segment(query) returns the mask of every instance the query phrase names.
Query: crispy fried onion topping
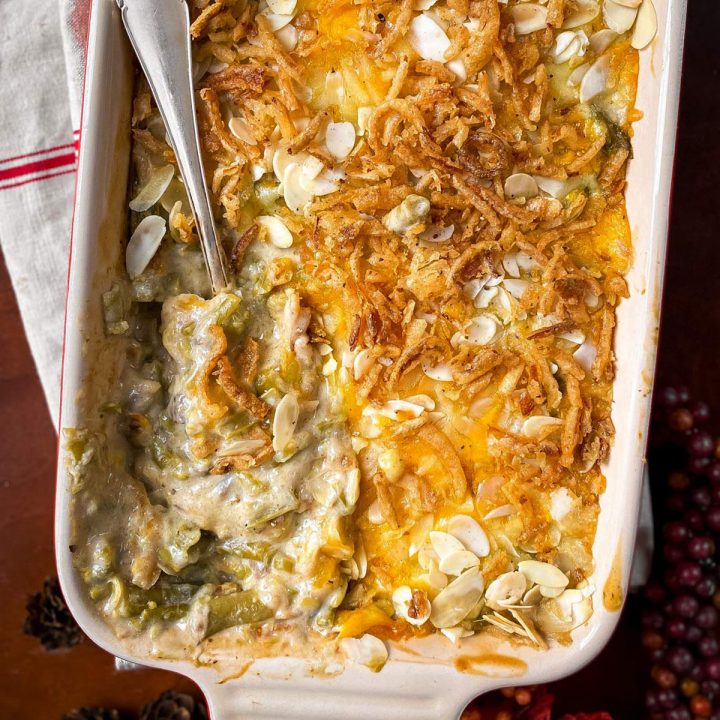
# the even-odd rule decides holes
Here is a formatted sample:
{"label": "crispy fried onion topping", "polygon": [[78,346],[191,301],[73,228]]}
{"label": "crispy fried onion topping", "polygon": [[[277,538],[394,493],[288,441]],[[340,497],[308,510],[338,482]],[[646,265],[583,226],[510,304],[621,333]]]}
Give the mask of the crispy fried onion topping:
{"label": "crispy fried onion topping", "polygon": [[250,391],[245,383],[238,383],[235,378],[232,365],[226,355],[224,355],[217,360],[217,380],[218,384],[223,390],[234,402],[240,408],[246,410],[258,419],[264,419],[270,411],[270,406]]}

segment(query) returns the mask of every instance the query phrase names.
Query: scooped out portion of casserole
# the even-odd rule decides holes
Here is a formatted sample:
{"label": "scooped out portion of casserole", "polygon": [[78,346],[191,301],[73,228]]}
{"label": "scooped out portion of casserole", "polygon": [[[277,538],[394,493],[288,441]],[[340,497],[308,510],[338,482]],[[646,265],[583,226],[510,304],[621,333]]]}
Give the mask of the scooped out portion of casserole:
{"label": "scooped out portion of casserole", "polygon": [[455,645],[480,632],[536,646],[565,641],[594,611],[592,547],[604,480],[601,467],[612,445],[613,332],[632,252],[623,194],[638,71],[638,52],[654,35],[652,0],[553,0],[530,2],[487,0],[194,0],[192,29],[201,142],[232,283],[227,290],[211,298],[190,207],[159,113],[142,79],[134,98],[131,227],[124,275],[102,295],[108,340],[126,360],[115,391],[94,425],[64,431],[74,494],[76,566],[104,618],[124,637],[144,638],[158,655],[207,659],[218,647],[248,658],[326,650],[379,669],[388,657],[388,641],[440,633]]}

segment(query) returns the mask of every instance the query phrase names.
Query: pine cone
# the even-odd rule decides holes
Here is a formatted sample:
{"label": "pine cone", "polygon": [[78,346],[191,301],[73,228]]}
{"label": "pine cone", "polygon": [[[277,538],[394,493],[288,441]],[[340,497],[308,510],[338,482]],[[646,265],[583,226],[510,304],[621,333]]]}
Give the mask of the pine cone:
{"label": "pine cone", "polygon": [[81,707],[63,715],[62,720],[120,720],[120,716],[117,710],[113,709],[108,709],[96,707]]}
{"label": "pine cone", "polygon": [[82,638],[82,632],[70,612],[63,597],[57,577],[50,577],[45,579],[42,591],[31,596],[26,606],[28,615],[23,626],[23,631],[27,634],[39,638],[45,650],[52,650],[64,647],[71,647],[79,643]]}
{"label": "pine cone", "polygon": [[203,702],[196,702],[194,698],[189,695],[169,690],[164,692],[155,700],[144,707],[140,715],[140,720],[207,720],[207,711]]}

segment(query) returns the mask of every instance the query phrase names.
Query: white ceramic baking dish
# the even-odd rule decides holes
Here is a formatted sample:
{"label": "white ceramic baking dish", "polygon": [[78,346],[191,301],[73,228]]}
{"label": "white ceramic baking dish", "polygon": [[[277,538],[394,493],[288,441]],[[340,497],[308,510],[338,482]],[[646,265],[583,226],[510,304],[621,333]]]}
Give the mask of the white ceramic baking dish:
{"label": "white ceramic baking dish", "polygon": [[[686,0],[656,0],[660,32],[651,47],[642,52],[638,103],[644,117],[635,125],[634,156],[629,168],[628,207],[634,243],[634,265],[628,276],[632,296],[620,306],[616,339],[617,371],[613,417],[618,434],[606,471],[607,481],[595,544],[595,611],[588,624],[574,632],[574,644],[538,651],[471,637],[458,650],[441,638],[427,638],[408,648],[392,648],[390,661],[378,675],[356,665],[333,677],[312,676],[303,660],[288,658],[263,659],[232,679],[232,667],[212,669],[133,654],[96,615],[70,559],[70,492],[61,457],[57,488],[56,541],[59,576],[68,603],[84,632],[106,651],[135,663],[177,671],[195,680],[206,694],[214,719],[368,720],[455,720],[471,697],[501,686],[544,682],[571,674],[599,653],[616,626],[631,567],[637,521],[659,317],[675,139]],[[62,392],[61,427],[92,425],[117,376],[116,361],[103,336],[100,296],[120,269],[126,221],[126,192],[129,158],[129,127],[133,66],[115,0],[94,0],[81,131],[82,138],[72,238]],[[466,670],[455,669],[459,656]]]}

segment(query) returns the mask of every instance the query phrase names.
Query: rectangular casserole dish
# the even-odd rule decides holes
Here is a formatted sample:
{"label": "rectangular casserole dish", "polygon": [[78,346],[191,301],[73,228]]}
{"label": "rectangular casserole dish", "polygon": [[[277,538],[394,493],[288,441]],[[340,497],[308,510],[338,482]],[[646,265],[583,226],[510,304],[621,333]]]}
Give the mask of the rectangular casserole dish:
{"label": "rectangular casserole dish", "polygon": [[[97,616],[71,563],[70,480],[60,457],[57,490],[56,541],[59,575],[70,608],[87,635],[107,651],[130,661],[180,672],[196,681],[206,694],[213,718],[371,718],[394,720],[411,714],[420,720],[457,718],[471,697],[503,685],[543,683],[574,672],[598,654],[614,629],[626,593],[635,539],[659,318],[674,147],[686,0],[656,0],[659,33],[650,48],[642,53],[637,104],[644,117],[635,125],[634,156],[628,171],[627,205],[634,246],[634,263],[627,277],[631,295],[619,308],[615,346],[617,369],[613,418],[618,434],[605,472],[607,481],[595,543],[595,611],[588,623],[573,633],[574,644],[542,651],[516,647],[487,638],[474,638],[456,650],[434,636],[392,650],[390,661],[378,676],[358,665],[332,677],[311,674],[305,661],[292,657],[258,660],[247,669],[231,661],[221,668],[207,668],[133,653]],[[72,237],[60,427],[93,426],[119,373],[118,360],[105,342],[100,296],[121,271],[126,224],[126,192],[130,151],[130,122],[133,64],[114,0],[94,0],[81,130],[82,141]]]}

